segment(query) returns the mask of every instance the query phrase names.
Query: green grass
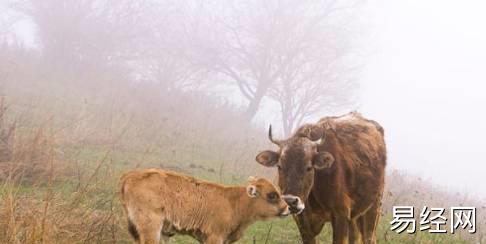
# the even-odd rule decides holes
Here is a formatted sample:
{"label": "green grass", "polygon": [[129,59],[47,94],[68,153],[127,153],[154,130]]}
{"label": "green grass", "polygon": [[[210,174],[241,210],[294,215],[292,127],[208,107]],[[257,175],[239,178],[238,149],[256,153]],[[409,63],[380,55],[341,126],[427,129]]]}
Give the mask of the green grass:
{"label": "green grass", "polygon": [[[296,225],[293,219],[291,217],[284,219],[280,219],[264,222],[258,222],[254,224],[247,229],[243,238],[237,243],[250,243],[287,244],[300,243],[300,235]],[[466,244],[473,242],[462,239],[460,237],[447,234],[439,234],[424,232],[417,232],[413,235],[405,233],[398,234],[392,231],[387,231],[390,227],[388,218],[380,220],[380,223],[377,235],[377,243],[390,244],[400,244],[404,243],[413,244],[421,243],[425,244],[430,243],[459,244],[463,243]],[[326,223],[318,238],[323,243],[332,243],[332,230],[329,223]],[[190,237],[184,236],[177,236],[171,241],[178,244],[191,243],[199,243]]]}
{"label": "green grass", "polygon": [[[221,174],[216,170],[208,170],[211,166],[200,167],[201,165],[193,163],[168,163],[158,159],[162,157],[160,153],[154,152],[147,154],[138,152],[132,153],[125,151],[116,150],[108,152],[98,148],[83,147],[74,149],[65,150],[63,155],[70,160],[76,159],[84,175],[80,181],[73,176],[57,177],[53,182],[51,190],[69,206],[74,206],[87,211],[108,214],[112,211],[116,213],[119,222],[117,226],[116,243],[131,243],[131,239],[126,229],[125,218],[121,210],[117,197],[118,178],[123,172],[133,167],[135,162],[141,161],[140,167],[164,167],[203,179],[228,184],[242,184],[246,178],[225,171]],[[247,229],[244,236],[238,243],[276,243],[280,244],[291,243],[300,243],[300,236],[296,225],[292,217],[277,219],[265,222],[257,222]],[[378,243],[472,243],[458,236],[447,234],[431,234],[423,231],[413,235],[404,233],[398,234],[389,230],[391,217],[385,216],[380,220],[377,236]],[[16,185],[17,195],[23,197],[32,197],[42,199],[48,193],[48,186],[46,182],[42,182],[33,185],[28,183]],[[332,231],[328,222],[319,236],[320,243],[330,243],[332,239]],[[172,243],[197,243],[193,238],[186,236],[177,236],[172,239]],[[76,198],[80,191],[83,191],[82,198]],[[4,192],[0,185],[0,193]],[[92,173],[98,170],[96,174]]]}
{"label": "green grass", "polygon": [[[106,181],[102,184],[92,183],[93,187],[82,185],[87,188],[84,198],[85,204],[80,201],[79,205],[85,208],[90,208],[97,211],[109,211],[110,206],[106,204],[99,204],[108,199],[116,199],[117,181],[120,174],[128,168],[122,163],[126,155],[114,153],[114,156],[109,158],[109,164],[100,171],[100,180]],[[300,236],[296,225],[293,218],[289,217],[284,219],[277,219],[265,222],[260,221],[249,227],[246,231],[244,237],[237,243],[276,243],[280,244],[291,243],[300,243]],[[378,243],[458,243],[471,243],[459,237],[446,234],[432,234],[425,232],[417,232],[417,234],[412,235],[404,233],[400,234],[387,230],[390,228],[389,217],[381,218],[377,235]],[[186,165],[182,166],[178,165],[185,174],[189,174],[199,178],[220,182],[229,183],[233,183],[235,180],[227,175],[220,179],[218,172],[209,172],[205,169],[191,168]],[[73,192],[77,183],[66,179],[54,181],[52,190],[67,201],[73,197]],[[41,197],[46,193],[47,189],[46,184],[41,184],[37,186],[23,185],[18,188],[18,194],[24,196],[36,196]],[[87,162],[84,168],[88,171],[94,170],[95,166],[102,156],[102,153],[92,150],[87,150],[80,154]],[[327,223],[319,236],[319,240],[323,243],[328,243],[332,241],[332,231],[330,227],[330,223]],[[172,243],[184,244],[187,243],[198,243],[189,236],[177,236],[172,239]],[[118,241],[120,243],[130,243],[130,237],[124,233]],[[159,166],[148,163],[141,165],[145,167],[155,167]],[[120,232],[126,232],[122,223]],[[106,177],[112,170],[116,171],[111,173],[112,177]],[[122,214],[119,208],[117,210],[118,214]],[[175,166],[166,164],[169,168]],[[113,168],[107,167],[117,165]]]}

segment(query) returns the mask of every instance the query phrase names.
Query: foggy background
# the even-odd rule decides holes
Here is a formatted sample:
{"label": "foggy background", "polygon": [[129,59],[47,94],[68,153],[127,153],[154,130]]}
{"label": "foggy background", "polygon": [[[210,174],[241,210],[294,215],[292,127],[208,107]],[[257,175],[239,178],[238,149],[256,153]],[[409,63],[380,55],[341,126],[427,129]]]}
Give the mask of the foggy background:
{"label": "foggy background", "polygon": [[376,51],[368,60],[363,78],[362,109],[366,114],[382,123],[385,129],[388,148],[389,166],[399,168],[430,179],[438,185],[443,185],[446,190],[475,193],[486,197],[486,184],[482,173],[486,168],[483,156],[486,131],[486,115],[484,107],[486,103],[485,89],[486,73],[485,65],[486,53],[486,29],[484,28],[486,3],[479,1],[429,1],[371,1],[368,17],[371,21],[372,45]]}
{"label": "foggy background", "polygon": [[[227,6],[217,1],[177,4],[168,2],[166,6],[159,6],[153,1],[142,1],[138,4],[114,4],[113,9],[120,8],[122,12],[103,10],[95,14],[87,14],[93,22],[84,26],[50,19],[49,14],[32,14],[28,1],[12,1],[3,3],[1,35],[7,45],[16,45],[46,53],[49,47],[53,49],[51,60],[57,60],[65,70],[63,58],[69,59],[76,41],[104,45],[97,49],[96,45],[76,46],[84,56],[79,56],[83,67],[87,64],[93,65],[92,70],[99,68],[95,63],[108,60],[113,63],[129,60],[128,65],[133,71],[129,78],[139,82],[157,80],[156,89],[200,89],[225,102],[239,107],[245,119],[264,130],[271,122],[278,130],[277,137],[283,137],[304,122],[314,122],[324,115],[336,115],[356,110],[384,125],[388,151],[388,169],[400,169],[430,180],[446,190],[477,193],[485,197],[483,142],[486,135],[485,88],[486,29],[484,29],[486,4],[479,1],[381,1],[374,0],[366,2],[337,1],[336,5],[309,3],[303,6],[290,2],[282,1],[282,8],[250,1],[246,4],[232,0]],[[98,22],[104,14],[112,16],[127,14],[120,22]],[[49,36],[42,36],[32,16],[42,23]],[[38,1],[38,9],[55,13],[63,9],[50,9],[49,5],[42,6]],[[106,57],[90,60],[95,55],[107,51]],[[64,38],[74,38],[64,43],[67,47],[59,48]],[[169,60],[166,56],[184,57],[180,59]],[[79,9],[83,10],[82,4],[90,1],[80,1]],[[45,40],[53,41],[47,46]],[[191,67],[184,71],[180,67]],[[258,94],[264,89],[265,95]]]}

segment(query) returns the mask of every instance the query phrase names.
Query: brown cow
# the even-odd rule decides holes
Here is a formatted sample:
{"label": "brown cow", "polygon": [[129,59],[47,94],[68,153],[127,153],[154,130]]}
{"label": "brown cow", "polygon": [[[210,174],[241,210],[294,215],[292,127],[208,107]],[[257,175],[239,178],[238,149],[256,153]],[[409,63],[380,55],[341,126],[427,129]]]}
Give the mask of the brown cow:
{"label": "brown cow", "polygon": [[258,179],[251,177],[247,186],[225,186],[200,180],[173,172],[158,169],[132,170],[121,177],[121,199],[128,217],[129,230],[133,237],[140,243],[159,243],[161,236],[165,240],[176,234],[186,234],[192,236],[200,242],[210,244],[220,244],[233,243],[242,237],[244,231],[249,225],[258,220],[264,220],[278,216],[283,217],[291,214],[287,205],[274,185],[265,179]]}
{"label": "brown cow", "polygon": [[292,213],[300,231],[304,243],[313,244],[318,243],[316,237],[322,229],[325,222],[331,221],[333,232],[333,243],[354,243],[359,241],[361,233],[361,240],[365,243],[376,243],[376,229],[380,213],[381,202],[384,186],[384,172],[386,164],[386,151],[383,128],[376,122],[366,119],[354,111],[341,117],[325,117],[315,124],[308,124],[301,127],[289,138],[285,140],[276,140],[272,139],[271,126],[269,130],[269,139],[275,144],[279,146],[279,152],[265,151],[257,155],[256,161],[267,167],[278,166],[279,184]]}

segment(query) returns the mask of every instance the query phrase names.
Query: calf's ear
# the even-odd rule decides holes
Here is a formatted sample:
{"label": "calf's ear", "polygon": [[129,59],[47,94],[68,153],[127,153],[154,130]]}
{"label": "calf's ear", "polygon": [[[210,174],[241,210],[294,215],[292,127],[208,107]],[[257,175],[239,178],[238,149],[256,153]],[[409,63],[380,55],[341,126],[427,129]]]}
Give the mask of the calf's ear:
{"label": "calf's ear", "polygon": [[313,165],[316,170],[319,170],[329,168],[332,166],[335,160],[332,154],[328,152],[319,152],[315,157],[313,161]]}
{"label": "calf's ear", "polygon": [[260,153],[256,156],[256,161],[262,165],[267,167],[271,167],[275,166],[278,162],[279,154],[275,152],[267,150]]}
{"label": "calf's ear", "polygon": [[251,184],[247,186],[246,190],[249,197],[252,198],[256,197],[258,193],[257,191],[257,187],[255,185]]}
{"label": "calf's ear", "polygon": [[250,183],[254,183],[255,182],[259,179],[254,176],[249,176],[248,179],[249,184]]}

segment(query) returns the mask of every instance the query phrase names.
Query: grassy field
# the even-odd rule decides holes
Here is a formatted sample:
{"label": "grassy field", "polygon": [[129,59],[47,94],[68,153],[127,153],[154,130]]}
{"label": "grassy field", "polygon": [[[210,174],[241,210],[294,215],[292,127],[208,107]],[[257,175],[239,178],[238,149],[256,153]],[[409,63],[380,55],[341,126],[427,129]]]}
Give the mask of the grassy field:
{"label": "grassy field", "polygon": [[[123,171],[139,167],[159,167],[226,184],[243,184],[249,175],[273,177],[273,171],[265,169],[254,162],[254,157],[258,151],[269,147],[263,130],[241,122],[233,108],[208,99],[201,94],[151,94],[147,91],[113,94],[102,99],[93,97],[83,98],[76,97],[60,102],[55,95],[66,91],[51,91],[33,100],[14,89],[4,93],[16,95],[4,96],[1,101],[0,118],[0,135],[5,142],[0,163],[0,243],[132,243],[126,228],[126,222],[118,198],[118,180]],[[481,243],[485,241],[483,228],[486,219],[481,211],[481,203],[473,198],[441,192],[426,182],[394,171],[389,171],[383,207],[383,213],[378,232],[378,243]],[[390,226],[391,206],[401,204],[422,206],[426,203],[446,207],[461,203],[478,206],[478,232],[474,235],[465,234],[451,235],[420,233],[415,235],[397,234],[388,230]],[[298,231],[292,218],[257,223],[249,228],[240,243],[300,243]],[[331,241],[332,231],[327,224],[319,237],[325,244]],[[193,239],[186,237],[176,237],[172,243],[196,243]],[[120,95],[126,97],[131,99],[120,99]]]}
{"label": "grassy field", "polygon": [[[5,243],[131,243],[131,239],[126,230],[126,221],[120,207],[117,196],[117,180],[124,167],[109,167],[123,164],[122,156],[114,156],[84,154],[85,158],[97,158],[97,164],[87,164],[82,167],[90,173],[84,176],[85,180],[77,181],[68,176],[57,175],[56,169],[48,169],[47,175],[53,177],[44,182],[18,184],[9,179],[1,184],[0,191],[2,201],[0,210],[2,232],[0,232],[0,240]],[[264,222],[258,222],[248,229],[244,237],[239,243],[300,243],[298,230],[292,218],[287,218]],[[416,235],[398,234],[388,230],[390,218],[386,216],[381,219],[378,234],[378,243],[473,243],[473,241],[457,236],[420,233]],[[168,165],[164,168],[175,169],[198,177],[228,183],[233,182],[235,178],[227,177],[220,181],[218,173],[192,166]],[[332,231],[328,223],[318,238],[325,243],[331,242]],[[178,236],[171,243],[198,243],[190,237]],[[144,164],[140,166],[154,167],[159,165]],[[125,166],[130,169],[130,163]]]}

